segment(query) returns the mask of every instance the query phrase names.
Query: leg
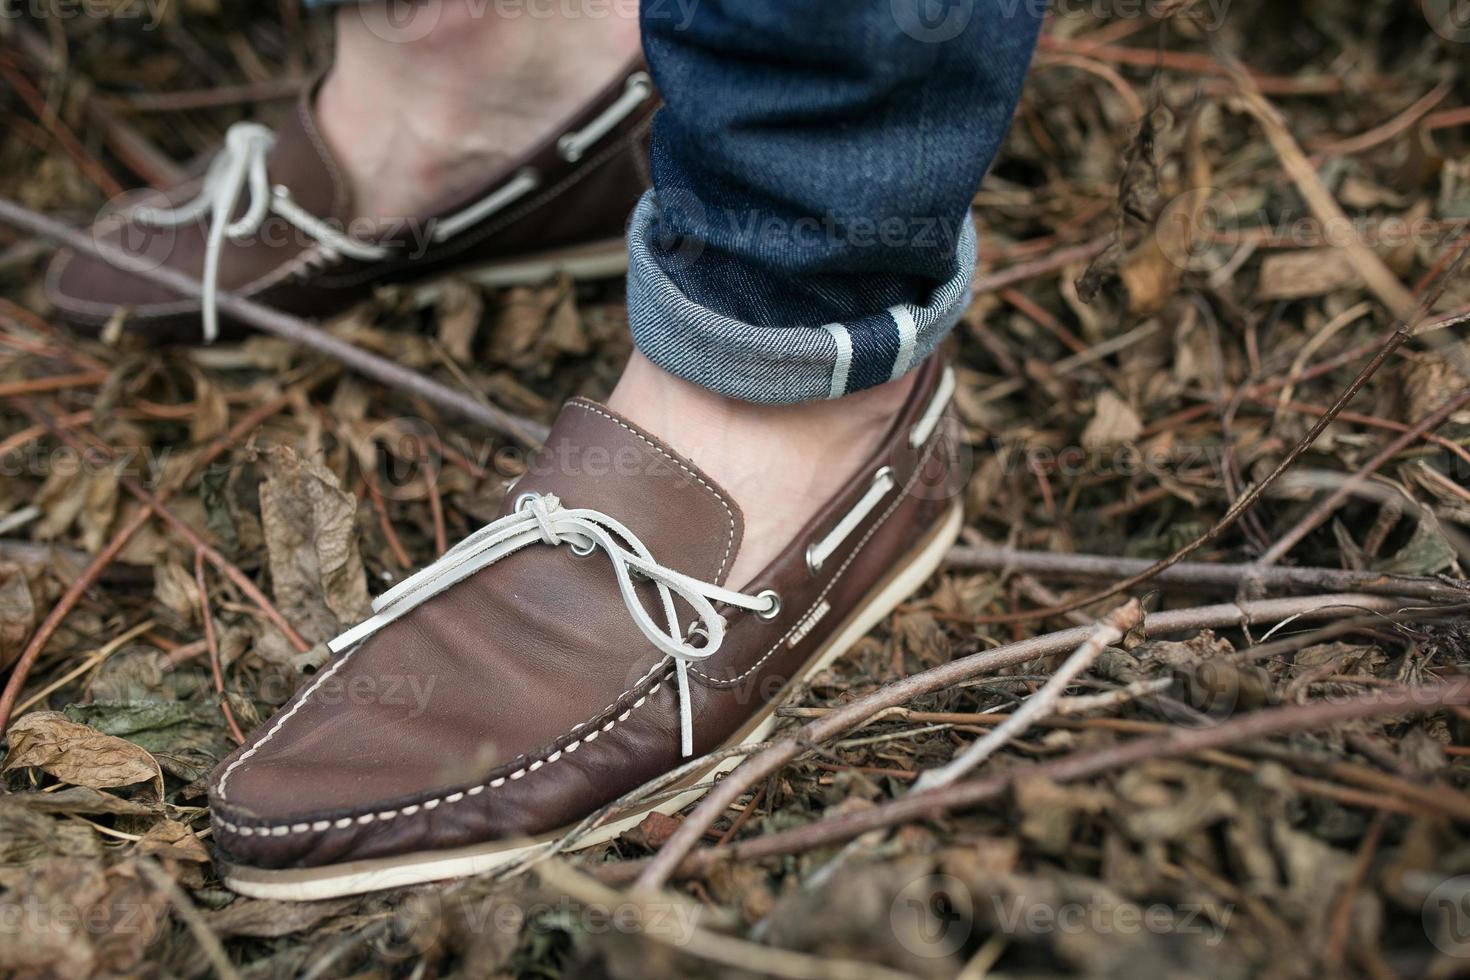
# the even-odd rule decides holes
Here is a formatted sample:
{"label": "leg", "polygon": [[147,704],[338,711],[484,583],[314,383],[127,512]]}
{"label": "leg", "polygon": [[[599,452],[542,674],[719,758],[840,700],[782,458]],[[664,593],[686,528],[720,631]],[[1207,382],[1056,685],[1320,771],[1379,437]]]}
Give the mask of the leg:
{"label": "leg", "polygon": [[529,4],[506,11],[482,0],[434,0],[413,4],[392,0],[386,3],[346,4],[336,13],[335,61],[319,92],[317,106],[323,133],[346,170],[360,217],[413,215],[472,184],[521,152],[581,106],[621,70],[638,51],[639,38],[632,3],[601,5],[573,0],[551,4]]}
{"label": "leg", "polygon": [[[762,741],[774,727],[778,700],[848,650],[938,567],[961,525],[944,417],[953,387],[929,352],[960,313],[975,257],[967,205],[1009,116],[1037,18],[961,2],[972,23],[941,40],[947,20],[917,18],[920,0],[699,0],[683,27],[652,22],[670,0],[646,0],[647,47],[671,104],[655,137],[657,193],[643,202],[631,228],[630,314],[639,348],[608,406],[571,401],[494,521],[376,602],[374,615],[329,641],[337,656],[267,727],[222,764],[209,790],[229,885],[259,898],[318,898],[478,872],[533,854],[590,813],[692,756]],[[410,720],[394,706],[343,704],[335,692],[406,668],[441,683]],[[583,846],[633,827],[650,810],[684,807],[733,756],[675,778],[672,798],[649,801],[578,839]]]}
{"label": "leg", "polygon": [[647,3],[642,14],[646,54],[667,101],[655,123],[652,190],[639,207],[630,234],[629,312],[639,351],[610,403],[686,452],[728,487],[747,512],[747,534],[732,581],[739,584],[763,566],[867,454],[906,392],[905,373],[930,354],[966,305],[976,249],[968,207],[1009,123],[1039,25],[1037,5],[989,0],[865,0],[836,5],[825,0],[702,0],[684,23],[673,4]]}
{"label": "leg", "polygon": [[[635,0],[423,0],[336,4],[336,54],[330,73],[269,126],[256,119],[233,124],[203,178],[108,209],[93,230],[100,240],[203,281],[198,303],[87,256],[60,251],[47,272],[45,292],[58,312],[80,329],[96,333],[120,317],[125,329],[154,342],[216,340],[221,324],[213,297],[222,289],[296,315],[326,316],[346,309],[370,294],[376,282],[421,280],[456,268],[474,271],[501,285],[562,273],[592,277],[620,273],[626,260],[621,241],[627,215],[646,185],[642,137],[655,99],[639,54]],[[231,336],[244,332],[241,325],[224,320]]]}

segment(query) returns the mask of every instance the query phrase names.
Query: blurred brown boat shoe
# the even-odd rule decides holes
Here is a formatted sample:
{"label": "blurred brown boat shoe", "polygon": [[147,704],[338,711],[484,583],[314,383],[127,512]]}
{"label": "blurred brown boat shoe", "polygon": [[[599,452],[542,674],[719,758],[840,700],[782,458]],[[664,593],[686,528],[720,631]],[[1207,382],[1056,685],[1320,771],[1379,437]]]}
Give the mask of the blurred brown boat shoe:
{"label": "blurred brown boat shoe", "polygon": [[244,326],[216,316],[212,296],[220,289],[299,316],[331,316],[365,299],[379,284],[414,281],[455,270],[490,286],[537,281],[564,271],[580,279],[616,276],[626,268],[625,222],[647,185],[647,130],[658,99],[641,59],[545,140],[477,186],[425,214],[355,235],[350,193],[332,153],[318,131],[308,90],[276,133],[256,123],[236,123],[205,176],[165,192],[150,192],[101,218],[92,231],[97,240],[123,248],[135,261],[177,269],[203,282],[204,300],[186,299],[90,256],[62,250],[52,261],[45,279],[46,295],[63,319],[92,334],[121,314],[125,328],[153,342],[205,342],[246,333]]}
{"label": "blurred brown boat shoe", "polygon": [[[499,518],[375,601],[373,617],[331,641],[336,658],[215,771],[209,793],[224,881],[240,893],[263,898],[305,901],[478,873],[538,851],[594,812],[695,756],[762,740],[775,723],[775,707],[793,690],[846,651],[930,576],[959,532],[961,521],[951,427],[942,424],[953,392],[953,375],[935,358],[920,368],[911,396],[868,461],[754,580],[732,591],[725,578],[741,545],[742,515],[730,497],[687,459],[597,403],[571,400]],[[576,841],[578,847],[612,839],[652,811],[674,812],[699,796],[712,777],[739,761],[734,757],[695,770],[673,786],[674,798],[619,814]],[[415,698],[385,696],[389,689],[417,691]]]}

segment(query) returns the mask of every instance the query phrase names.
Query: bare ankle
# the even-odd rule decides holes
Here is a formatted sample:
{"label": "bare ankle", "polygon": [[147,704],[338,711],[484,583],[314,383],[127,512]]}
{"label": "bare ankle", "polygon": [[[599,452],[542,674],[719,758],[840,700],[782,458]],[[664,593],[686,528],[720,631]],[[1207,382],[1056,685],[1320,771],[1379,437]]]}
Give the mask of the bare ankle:
{"label": "bare ankle", "polygon": [[692,460],[735,499],[745,513],[745,537],[727,582],[738,588],[757,574],[813,514],[870,459],[912,390],[915,374],[836,400],[787,405],[759,405],[725,398],[672,376],[636,352],[607,404]]}
{"label": "bare ankle", "polygon": [[441,200],[467,188],[544,137],[613,78],[638,50],[637,22],[616,12],[599,17],[573,0],[533,16],[530,7],[512,16],[481,0],[440,0],[417,6],[407,20],[388,20],[387,5],[350,5],[338,12],[334,65],[318,93],[317,111],[323,134],[342,164],[354,192],[356,216],[381,219],[418,216]]}

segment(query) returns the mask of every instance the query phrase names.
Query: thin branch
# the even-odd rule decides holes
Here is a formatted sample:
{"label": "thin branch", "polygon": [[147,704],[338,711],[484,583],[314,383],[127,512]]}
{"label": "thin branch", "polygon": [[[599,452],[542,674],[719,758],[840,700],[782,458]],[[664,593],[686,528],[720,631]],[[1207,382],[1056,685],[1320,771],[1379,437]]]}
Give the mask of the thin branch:
{"label": "thin branch", "polygon": [[[544,425],[483,403],[390,360],[357,347],[301,319],[227,292],[218,293],[217,302],[221,311],[250,326],[301,344],[393,389],[417,395],[447,411],[532,446],[542,443],[548,431]],[[199,280],[167,266],[154,267],[118,248],[8,199],[0,197],[0,221],[56,241],[189,299],[199,299],[202,293]]]}
{"label": "thin branch", "polygon": [[193,936],[218,977],[224,980],[241,980],[240,975],[217,937],[182,888],[150,858],[145,856],[138,860],[137,865],[151,884],[166,896]]}
{"label": "thin branch", "polygon": [[[1264,96],[1249,72],[1235,59],[1227,61],[1233,78],[1241,90],[1240,104],[1261,126],[1270,144],[1312,212],[1325,227],[1347,227],[1350,221],[1295,140],[1280,112]],[[1415,315],[1417,304],[1414,295],[1392,272],[1378,255],[1360,241],[1348,240],[1339,244],[1342,254],[1363,281],[1398,320],[1405,320]]]}
{"label": "thin branch", "polygon": [[109,372],[105,371],[87,371],[39,378],[0,382],[0,397],[9,397],[57,391],[78,387],[96,386],[106,381]]}
{"label": "thin branch", "polygon": [[[1253,485],[1233,503],[1213,526],[1166,558],[1102,591],[1088,595],[1056,607],[974,618],[976,624],[1012,624],[1061,615],[1114,597],[1144,583],[1220,537],[1260,500],[1267,490],[1295,465],[1391,356],[1408,341],[1470,254],[1468,241],[1451,267],[1435,289],[1421,298],[1412,317],[1399,323],[1383,342],[1367,365],[1363,367],[1330,407],[1313,424],[1309,430],[1266,477]],[[1412,431],[1407,436],[1418,439],[1418,434]]]}
{"label": "thin branch", "polygon": [[1368,478],[1391,459],[1426,433],[1437,427],[1458,411],[1470,404],[1470,386],[1445,401],[1437,408],[1391,442],[1349,477],[1272,545],[1259,559],[1260,566],[1269,567],[1284,558],[1295,545],[1332,516]]}
{"label": "thin branch", "polygon": [[[31,638],[21,656],[14,665],[0,697],[0,733],[6,728],[29,673],[39,655],[58,627],[89,589],[111,565],[136,532],[146,524],[153,512],[149,507],[142,507],[114,534],[113,538],[69,586]],[[198,472],[211,463],[269,417],[282,409],[290,400],[289,394],[282,394],[249,413],[222,435],[193,462],[192,471]],[[56,433],[59,422],[49,419],[43,419],[27,403],[19,402],[21,408],[45,430]],[[172,495],[173,487],[160,488],[156,501],[160,507]]]}
{"label": "thin branch", "polygon": [[[791,854],[834,845],[871,831],[931,818],[999,798],[1022,780],[1072,781],[1160,759],[1177,758],[1277,735],[1326,729],[1340,723],[1376,717],[1409,716],[1429,713],[1445,707],[1470,706],[1470,682],[1463,680],[1441,686],[1406,688],[1362,698],[1290,706],[1259,711],[1211,727],[1177,730],[1161,736],[1136,739],[1088,753],[1078,753],[926,793],[912,795],[865,810],[851,811],[788,831],[774,833],[723,846],[682,853],[666,869],[660,859],[670,852],[673,839],[643,867],[637,885],[701,873],[723,862],[744,861]],[[608,877],[626,878],[632,870],[608,864]]]}
{"label": "thin branch", "polygon": [[245,738],[234,716],[224,685],[220,655],[210,610],[209,596],[205,572],[205,556],[203,550],[195,550],[195,578],[199,596],[201,617],[206,645],[209,656],[214,685],[220,700],[221,711],[237,744],[243,744]]}
{"label": "thin branch", "polygon": [[1026,731],[1037,721],[1051,714],[1074,679],[1089,667],[1109,644],[1115,643],[1143,619],[1143,608],[1137,600],[1131,600],[1104,617],[1087,638],[1066,660],[1036,694],[1024,701],[1012,717],[969,746],[944,766],[925,772],[915,785],[913,792],[924,792],[950,785],[980,765],[1003,746]]}
{"label": "thin branch", "polygon": [[[1249,579],[1271,590],[1348,591],[1419,598],[1434,601],[1461,602],[1470,599],[1470,593],[1436,578],[1394,575],[1386,573],[1313,567],[1260,568],[1250,563],[1181,562],[1158,574],[1150,584],[1232,592]],[[954,546],[945,558],[949,568],[1025,573],[1047,579],[1077,580],[1110,579],[1135,575],[1154,564],[1149,560],[1087,554],[1030,551],[989,544]]]}
{"label": "thin branch", "polygon": [[[755,784],[817,744],[851,730],[883,710],[975,677],[1076,648],[1092,634],[1092,626],[1080,626],[1008,644],[996,649],[967,656],[886,685],[809,724],[750,757],[722,780],[681,824],[640,876],[639,887],[659,889],[714,822]],[[1289,617],[1315,619],[1336,617],[1348,610],[1392,611],[1406,603],[1394,599],[1356,594],[1337,594],[1297,598],[1260,600],[1167,611],[1150,615],[1143,625],[1148,635],[1162,635],[1185,630],[1219,628]]]}

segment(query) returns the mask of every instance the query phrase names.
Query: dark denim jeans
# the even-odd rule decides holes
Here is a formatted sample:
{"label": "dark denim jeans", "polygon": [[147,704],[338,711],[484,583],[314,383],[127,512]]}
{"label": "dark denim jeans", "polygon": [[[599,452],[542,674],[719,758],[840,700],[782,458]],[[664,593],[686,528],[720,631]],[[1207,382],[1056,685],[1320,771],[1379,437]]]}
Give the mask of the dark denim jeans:
{"label": "dark denim jeans", "polygon": [[644,50],[666,104],[655,120],[652,155],[653,187],[630,223],[629,316],[635,343],[651,360],[678,376],[735,398],[787,403],[839,396],[897,378],[928,355],[962,314],[975,267],[975,237],[968,207],[1012,117],[1045,8],[1042,0],[641,0]]}
{"label": "dark denim jeans", "polygon": [[635,340],[646,355],[669,371],[721,392],[750,400],[784,402],[839,396],[894,378],[921,361],[955,323],[967,302],[976,257],[969,204],[1008,127],[1032,52],[1043,9],[1027,0],[696,0],[685,9],[675,0],[643,0],[644,49],[667,105],[655,120],[652,191],[635,214],[630,236],[629,313]]}

